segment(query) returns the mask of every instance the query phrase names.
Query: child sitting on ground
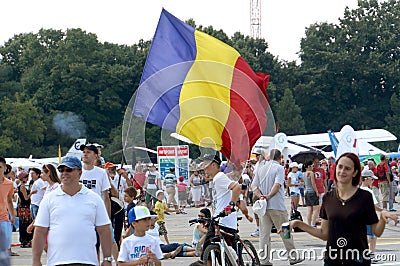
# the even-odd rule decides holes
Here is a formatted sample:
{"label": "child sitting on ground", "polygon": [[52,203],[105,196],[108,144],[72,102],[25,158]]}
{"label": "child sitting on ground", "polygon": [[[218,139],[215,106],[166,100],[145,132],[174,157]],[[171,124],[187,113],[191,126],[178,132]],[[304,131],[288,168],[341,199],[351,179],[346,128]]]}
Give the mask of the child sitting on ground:
{"label": "child sitting on ground", "polygon": [[[157,240],[150,236],[146,235],[146,231],[150,229],[150,221],[153,216],[150,213],[147,207],[141,206],[135,206],[129,213],[129,220],[132,220],[132,225],[134,229],[134,234],[126,238],[122,242],[121,247],[118,258],[118,266],[131,265],[147,265],[147,263],[152,263],[158,266],[162,265],[160,261],[163,257],[162,252],[159,245]],[[134,262],[138,264],[132,264],[131,262]]]}
{"label": "child sitting on ground", "polygon": [[[196,225],[193,231],[193,238],[192,243],[195,248],[196,252],[196,256],[200,256],[202,252],[202,248],[208,231],[208,225],[206,220],[205,220],[201,223],[196,223]],[[206,218],[211,218],[211,212],[208,208],[204,208],[202,209],[201,209],[198,215],[199,218],[208,219]]]}
{"label": "child sitting on ground", "polygon": [[[163,253],[164,259],[168,259],[169,258],[173,259],[176,257],[191,257],[195,256],[195,249],[192,247],[182,244],[177,243],[163,244],[160,239],[159,232],[159,225],[155,222],[157,222],[157,218],[152,218],[150,228],[147,232],[147,234],[155,238],[159,242],[160,246],[161,249]],[[151,211],[150,213],[152,214],[156,214],[155,212]]]}
{"label": "child sitting on ground", "polygon": [[169,214],[169,212],[174,212],[174,210],[169,209],[166,203],[162,201],[165,199],[164,193],[161,189],[156,192],[157,203],[156,201],[155,207],[154,209],[157,214],[158,218],[157,223],[160,226],[159,231],[159,235],[164,237],[166,243],[169,244],[169,242],[167,232],[165,225],[165,220],[164,216],[165,214]]}

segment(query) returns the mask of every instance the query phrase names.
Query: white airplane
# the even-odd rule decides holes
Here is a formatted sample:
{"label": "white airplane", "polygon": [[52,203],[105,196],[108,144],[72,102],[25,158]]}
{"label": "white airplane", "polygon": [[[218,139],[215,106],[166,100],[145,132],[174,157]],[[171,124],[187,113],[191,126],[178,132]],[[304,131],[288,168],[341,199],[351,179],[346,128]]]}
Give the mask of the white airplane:
{"label": "white airplane", "polygon": [[[362,130],[354,131],[357,140],[357,144],[358,152],[359,156],[372,155],[385,152],[383,151],[368,142],[373,142],[392,141],[398,139],[393,134],[388,131],[384,129],[371,129],[369,130]],[[327,146],[331,146],[331,142],[328,133],[320,133],[316,134],[311,134],[287,136],[286,154],[294,155],[301,151],[304,151],[314,149],[316,149],[312,147],[318,147],[322,149]],[[274,137],[266,136],[262,136],[256,143],[254,147],[259,148],[269,149],[270,145],[273,141]],[[342,137],[341,132],[337,132],[339,133],[334,133],[339,141]],[[333,152],[323,152],[326,157],[333,155]]]}
{"label": "white airplane", "polygon": [[[287,159],[289,155],[294,155],[302,151],[315,150],[321,151],[327,158],[330,156],[334,156],[334,152],[326,152],[321,149],[331,145],[330,137],[328,133],[308,134],[287,136],[283,133],[279,133],[274,136],[261,136],[257,141],[253,148],[253,150],[257,148],[263,148],[268,156],[269,147],[280,148],[285,159]],[[391,133],[384,129],[371,129],[369,130],[362,130],[354,131],[356,136],[359,156],[373,155],[379,153],[383,153],[385,152],[369,143],[370,142],[392,141],[398,139]],[[176,133],[172,133],[171,137],[175,138],[181,141],[191,144],[192,142],[185,137]],[[338,139],[342,139],[341,132],[334,133]],[[344,126],[345,128],[350,126]]]}
{"label": "white airplane", "polygon": [[[14,169],[21,166],[25,169],[27,169],[35,167],[40,167],[44,164],[51,164],[58,165],[59,163],[59,157],[39,158],[32,158],[32,155],[30,155],[29,158],[5,158],[7,163],[11,165]],[[64,156],[75,156],[79,158],[81,158],[82,154],[80,147],[82,144],[86,144],[86,140],[87,139],[83,138],[81,139],[77,139],[73,144],[68,151]]]}

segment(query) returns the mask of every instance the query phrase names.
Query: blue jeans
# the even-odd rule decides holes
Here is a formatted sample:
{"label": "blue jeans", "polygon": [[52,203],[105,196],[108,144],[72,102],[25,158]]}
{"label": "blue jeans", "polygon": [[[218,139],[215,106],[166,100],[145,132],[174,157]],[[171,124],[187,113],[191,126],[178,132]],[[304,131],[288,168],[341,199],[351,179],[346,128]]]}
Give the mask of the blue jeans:
{"label": "blue jeans", "polygon": [[11,265],[10,258],[10,257],[8,253],[8,249],[10,248],[12,232],[11,234],[11,223],[8,221],[2,221],[0,224],[0,265],[9,266]]}
{"label": "blue jeans", "polygon": [[15,218],[14,227],[15,231],[17,229],[19,229],[19,217],[16,216]]}
{"label": "blue jeans", "polygon": [[32,217],[32,219],[35,219],[37,215],[39,208],[39,206],[34,204],[31,204],[30,208]]}
{"label": "blue jeans", "polygon": [[[173,243],[169,244],[160,244],[160,247],[163,253],[168,253],[173,251],[180,246],[181,246],[180,244],[176,243]],[[181,248],[183,249],[179,252],[177,256],[179,257],[183,257],[184,248]]]}
{"label": "blue jeans", "polygon": [[12,239],[12,226],[10,221],[0,221],[0,230],[2,231],[3,237],[2,239],[6,240],[4,241],[2,240],[1,242],[5,242],[3,243],[5,247],[10,248]]}

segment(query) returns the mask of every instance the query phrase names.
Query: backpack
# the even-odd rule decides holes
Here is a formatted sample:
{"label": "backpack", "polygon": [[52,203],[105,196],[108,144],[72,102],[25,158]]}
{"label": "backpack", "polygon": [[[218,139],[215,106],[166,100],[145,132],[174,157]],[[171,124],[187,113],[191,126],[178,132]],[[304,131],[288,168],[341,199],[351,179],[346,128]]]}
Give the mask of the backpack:
{"label": "backpack", "polygon": [[[290,217],[289,221],[296,220],[304,221],[303,220],[302,216],[300,212],[296,209],[294,209],[294,203],[292,202],[293,211]],[[296,227],[292,230],[295,232],[302,232],[304,231],[297,227]]]}
{"label": "backpack", "polygon": [[384,163],[379,163],[377,167],[377,174],[378,180],[385,180],[387,179],[386,175],[385,166],[384,168]]}

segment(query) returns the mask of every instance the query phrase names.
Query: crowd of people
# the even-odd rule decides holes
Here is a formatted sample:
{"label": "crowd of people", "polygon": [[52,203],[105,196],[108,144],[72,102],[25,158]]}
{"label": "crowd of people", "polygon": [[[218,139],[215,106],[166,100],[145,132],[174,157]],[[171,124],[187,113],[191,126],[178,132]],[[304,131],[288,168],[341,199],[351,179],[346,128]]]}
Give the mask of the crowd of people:
{"label": "crowd of people", "polygon": [[[155,164],[138,162],[132,172],[105,160],[101,155],[101,145],[88,144],[81,146],[82,158],[70,156],[64,157],[57,168],[51,164],[44,164],[42,168],[31,168],[28,172],[21,168],[16,171],[0,157],[0,233],[5,235],[8,255],[18,256],[11,248],[11,230],[18,231],[21,248],[32,248],[33,265],[41,265],[40,257],[43,251],[47,252],[47,265],[82,263],[92,265],[109,265],[114,259],[120,265],[128,265],[132,261],[161,265],[161,261],[179,256],[200,256],[214,235],[214,230],[203,223],[195,224],[192,246],[182,243],[170,243],[165,215],[186,215],[185,208],[191,206],[199,209],[199,217],[209,218],[225,211],[226,216],[220,219],[220,227],[227,232],[237,232],[237,210],[242,212],[249,222],[255,221],[255,231],[250,236],[259,237],[261,265],[272,265],[268,252],[271,248],[271,231],[276,227],[289,254],[296,248],[293,236],[286,238],[281,230],[281,225],[288,222],[292,214],[300,211],[299,207],[308,207],[306,222],[291,218],[290,227],[300,229],[326,241],[328,250],[337,249],[336,240],[342,236],[348,241],[354,238],[348,247],[358,249],[362,255],[365,249],[370,251],[367,257],[361,256],[352,259],[352,265],[368,265],[375,262],[376,237],[381,235],[388,220],[392,218],[397,224],[398,218],[393,205],[398,194],[399,177],[398,171],[400,160],[391,160],[383,154],[379,165],[371,158],[360,163],[356,155],[349,153],[344,154],[335,162],[333,157],[321,161],[317,157],[302,164],[290,161],[284,162],[280,150],[273,149],[267,157],[263,150],[254,150],[255,159],[236,166],[230,162],[223,163],[217,155],[206,155],[201,158],[201,164],[193,163],[190,167],[189,179],[176,175],[173,167],[162,177]],[[265,200],[267,204],[265,213],[250,215],[248,208],[258,200]],[[347,265],[348,258],[333,258],[325,256],[325,265]],[[352,227],[351,231],[340,226],[356,217],[361,217]],[[290,257],[289,261],[292,266],[303,261],[302,257]],[[289,196],[291,201],[290,213],[286,210],[285,200]],[[99,257],[101,247],[103,258]],[[380,220],[375,212],[380,212]],[[93,242],[96,248],[90,248]]]}

